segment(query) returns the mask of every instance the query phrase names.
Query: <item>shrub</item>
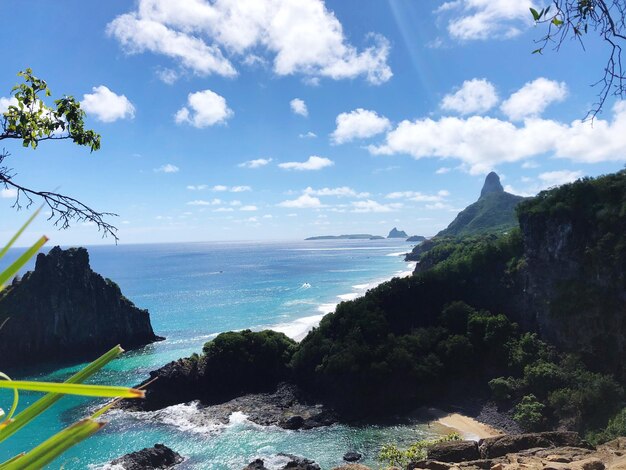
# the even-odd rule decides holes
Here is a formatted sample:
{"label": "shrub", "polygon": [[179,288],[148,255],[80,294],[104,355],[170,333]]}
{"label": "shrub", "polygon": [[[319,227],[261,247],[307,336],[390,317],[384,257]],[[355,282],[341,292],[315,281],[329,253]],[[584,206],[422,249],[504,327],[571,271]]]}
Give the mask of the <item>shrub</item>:
{"label": "shrub", "polygon": [[520,403],[517,404],[515,408],[515,412],[513,417],[525,431],[539,431],[544,427],[545,421],[544,413],[545,407],[542,403],[540,403],[534,395],[530,394],[523,397]]}

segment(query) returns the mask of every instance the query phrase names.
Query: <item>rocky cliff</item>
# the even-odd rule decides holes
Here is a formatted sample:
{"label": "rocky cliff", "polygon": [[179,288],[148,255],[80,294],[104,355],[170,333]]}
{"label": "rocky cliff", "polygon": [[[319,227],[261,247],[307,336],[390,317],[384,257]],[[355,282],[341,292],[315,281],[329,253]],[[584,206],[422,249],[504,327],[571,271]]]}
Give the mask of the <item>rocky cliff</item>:
{"label": "rocky cliff", "polygon": [[404,239],[408,238],[408,236],[405,231],[398,230],[395,226],[389,233],[387,237],[388,238],[404,238]]}
{"label": "rocky cliff", "polygon": [[520,311],[520,320],[528,327],[536,328],[541,336],[564,350],[574,351],[596,364],[599,369],[618,373],[622,379],[626,378],[626,171],[593,180],[588,179],[545,192],[519,206],[519,219],[524,248],[523,291],[517,308],[512,304],[512,311]]}
{"label": "rocky cliff", "polygon": [[62,249],[55,246],[47,255],[39,253],[34,271],[26,273],[21,280],[16,280],[0,296],[0,322],[9,319],[0,331],[0,369],[14,369],[30,364],[61,360],[73,360],[93,358],[119,343],[126,349],[131,349],[162,339],[156,336],[151,325],[148,311],[138,308],[122,294],[119,287],[109,279],[105,279],[90,268],[88,251],[83,248]]}

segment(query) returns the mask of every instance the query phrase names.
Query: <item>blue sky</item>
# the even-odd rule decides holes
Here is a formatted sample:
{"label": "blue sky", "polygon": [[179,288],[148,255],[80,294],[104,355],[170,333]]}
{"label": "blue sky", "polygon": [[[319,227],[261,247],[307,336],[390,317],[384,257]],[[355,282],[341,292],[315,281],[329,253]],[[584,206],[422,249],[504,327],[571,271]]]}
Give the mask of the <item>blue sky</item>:
{"label": "blue sky", "polygon": [[[496,170],[509,190],[524,195],[586,175],[593,176],[622,169],[626,160],[626,104],[611,99],[595,123],[579,122],[593,106],[598,90],[589,86],[600,78],[609,51],[600,41],[588,38],[585,51],[570,41],[557,53],[531,54],[542,31],[531,24],[527,0],[459,0],[454,2],[405,0],[185,0],[141,0],[137,2],[4,1],[0,5],[0,23],[5,51],[0,76],[0,107],[8,102],[17,71],[29,67],[48,82],[54,97],[69,93],[82,100],[89,126],[102,134],[102,150],[92,153],[65,142],[45,142],[35,151],[6,143],[17,181],[38,189],[59,189],[99,209],[120,214],[111,221],[118,226],[121,243],[302,238],[313,235],[363,232],[385,235],[394,225],[412,234],[433,235],[478,196],[486,172]],[[45,233],[57,244],[107,243],[92,226],[77,224],[69,230],[57,231],[41,216],[30,235]],[[0,193],[0,239],[7,239],[27,215],[11,209],[11,192]],[[13,18],[28,5],[28,27]]]}

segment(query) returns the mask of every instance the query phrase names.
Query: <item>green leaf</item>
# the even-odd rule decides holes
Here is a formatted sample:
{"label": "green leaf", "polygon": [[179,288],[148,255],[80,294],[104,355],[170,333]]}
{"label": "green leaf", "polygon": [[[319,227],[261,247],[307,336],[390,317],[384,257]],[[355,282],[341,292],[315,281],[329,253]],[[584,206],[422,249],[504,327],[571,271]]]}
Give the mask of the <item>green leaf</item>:
{"label": "green leaf", "polygon": [[2,272],[0,272],[0,291],[3,289],[6,282],[14,276],[41,248],[48,240],[47,236],[43,236],[6,269]]}
{"label": "green leaf", "polygon": [[29,381],[6,381],[0,381],[0,388],[53,393],[108,398],[143,398],[145,395],[145,391],[126,387],[95,385],[74,384],[49,382]]}
{"label": "green leaf", "polygon": [[552,25],[553,24],[556,26],[561,26],[564,22],[556,17],[554,17],[552,21]]}
{"label": "green leaf", "polygon": [[79,443],[94,434],[104,426],[104,424],[91,419],[87,419],[76,423],[58,433],[47,440],[24,455],[2,466],[2,470],[37,470],[46,466],[71,447]]}
{"label": "green leaf", "polygon": [[540,15],[538,11],[533,8],[531,6],[530,11],[535,21],[538,21],[540,19]]}
{"label": "green leaf", "polygon": [[[10,421],[16,410],[19,402],[19,393],[17,389],[14,389],[14,398],[13,403],[9,412],[4,419],[1,424]],[[11,381],[10,377],[0,371],[0,379],[3,379],[7,381]],[[3,410],[1,410],[0,418],[4,416],[5,414]]]}
{"label": "green leaf", "polygon": [[[35,402],[24,410],[15,416],[12,421],[0,426],[0,442],[2,442],[28,424],[34,419],[49,408],[59,400],[64,395],[56,393],[49,393]],[[81,383],[103,368],[107,364],[120,355],[124,350],[118,345],[91,363],[69,378],[65,383]]]}
{"label": "green leaf", "polygon": [[542,48],[540,48],[535,50],[531,53],[534,54],[542,54]]}

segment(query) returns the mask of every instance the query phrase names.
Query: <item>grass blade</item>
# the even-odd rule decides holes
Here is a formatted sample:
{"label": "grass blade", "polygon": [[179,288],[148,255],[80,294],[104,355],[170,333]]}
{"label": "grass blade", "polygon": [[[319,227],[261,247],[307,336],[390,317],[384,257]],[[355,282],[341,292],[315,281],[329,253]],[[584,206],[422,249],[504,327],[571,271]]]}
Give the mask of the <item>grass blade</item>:
{"label": "grass blade", "polygon": [[76,423],[53,436],[22,456],[2,467],[2,470],[37,470],[43,468],[68,449],[94,434],[104,426],[104,424],[91,419],[87,419]]}
{"label": "grass blade", "polygon": [[[4,420],[0,424],[10,421],[16,410],[18,405],[19,399],[19,393],[17,389],[14,389],[14,398],[13,403],[9,412]],[[3,379],[7,381],[11,381],[11,378],[4,373],[0,372],[0,379]],[[6,414],[0,408],[0,419]]]}
{"label": "grass blade", "polygon": [[[0,443],[25,426],[59,400],[64,395],[56,393],[49,393],[38,400],[14,417],[12,421],[0,427]],[[118,356],[123,352],[122,346],[117,345],[106,353],[91,363],[69,378],[65,383],[82,383]]]}
{"label": "grass blade", "polygon": [[5,247],[0,250],[0,259],[4,256],[15,242],[41,211],[42,207],[38,208],[33,214],[26,222],[10,240]]}
{"label": "grass blade", "polygon": [[48,240],[47,236],[42,236],[34,245],[25,252],[3,272],[0,272],[0,291],[2,290],[7,281],[19,271],[39,250]]}
{"label": "grass blade", "polygon": [[143,398],[145,395],[145,391],[126,387],[95,385],[74,384],[49,382],[29,381],[5,381],[0,381],[0,388],[32,391],[64,394],[106,398]]}
{"label": "grass blade", "polygon": [[25,455],[25,452],[23,452],[19,454],[2,463],[0,463],[0,470],[4,470],[6,467],[8,465],[12,463]]}

